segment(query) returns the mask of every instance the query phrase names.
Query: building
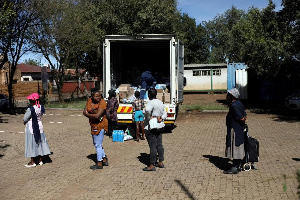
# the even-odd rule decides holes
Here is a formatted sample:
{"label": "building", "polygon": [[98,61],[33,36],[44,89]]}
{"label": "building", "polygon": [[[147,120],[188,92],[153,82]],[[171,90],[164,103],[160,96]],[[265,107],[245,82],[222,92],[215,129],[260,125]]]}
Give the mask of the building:
{"label": "building", "polygon": [[[34,81],[38,81],[42,80],[41,75],[42,67],[21,63],[22,64],[18,64],[17,67],[14,77],[14,80],[17,82]],[[51,71],[48,67],[47,69],[47,72],[49,79],[52,79]]]}
{"label": "building", "polygon": [[223,63],[219,63],[221,64],[188,64],[184,65],[184,75],[186,79],[186,85],[184,88],[184,92],[226,92],[227,90],[227,64]]}

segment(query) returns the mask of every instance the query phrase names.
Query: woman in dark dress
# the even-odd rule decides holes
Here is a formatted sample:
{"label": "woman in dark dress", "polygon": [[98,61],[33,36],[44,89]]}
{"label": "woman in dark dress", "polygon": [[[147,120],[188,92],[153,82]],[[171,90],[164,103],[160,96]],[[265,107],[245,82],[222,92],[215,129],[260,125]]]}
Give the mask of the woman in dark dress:
{"label": "woman in dark dress", "polygon": [[225,156],[233,159],[233,165],[231,169],[224,171],[224,174],[237,174],[241,171],[239,170],[242,159],[245,157],[244,143],[245,141],[244,133],[244,130],[246,118],[246,114],[245,109],[242,103],[238,100],[239,96],[239,92],[236,88],[232,88],[234,89],[229,90],[227,94],[226,98],[229,104],[229,111],[226,117],[227,134],[226,139],[226,145]]}

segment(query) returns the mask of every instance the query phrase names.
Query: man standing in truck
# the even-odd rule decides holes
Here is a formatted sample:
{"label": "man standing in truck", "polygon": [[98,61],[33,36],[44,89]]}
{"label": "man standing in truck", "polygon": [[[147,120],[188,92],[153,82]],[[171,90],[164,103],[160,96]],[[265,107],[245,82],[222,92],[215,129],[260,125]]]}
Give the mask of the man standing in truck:
{"label": "man standing in truck", "polygon": [[155,88],[156,83],[156,79],[153,77],[151,72],[150,71],[146,71],[142,73],[141,78],[141,88],[140,95],[141,99],[145,99],[145,95],[147,90],[151,88]]}

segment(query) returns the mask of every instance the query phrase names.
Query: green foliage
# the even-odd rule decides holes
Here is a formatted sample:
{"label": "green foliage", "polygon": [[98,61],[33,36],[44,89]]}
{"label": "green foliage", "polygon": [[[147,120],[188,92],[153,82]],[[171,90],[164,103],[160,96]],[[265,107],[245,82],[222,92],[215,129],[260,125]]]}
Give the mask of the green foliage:
{"label": "green foliage", "polygon": [[37,66],[40,66],[40,62],[36,60],[28,58],[30,59],[27,60],[26,58],[24,62],[26,64]]}

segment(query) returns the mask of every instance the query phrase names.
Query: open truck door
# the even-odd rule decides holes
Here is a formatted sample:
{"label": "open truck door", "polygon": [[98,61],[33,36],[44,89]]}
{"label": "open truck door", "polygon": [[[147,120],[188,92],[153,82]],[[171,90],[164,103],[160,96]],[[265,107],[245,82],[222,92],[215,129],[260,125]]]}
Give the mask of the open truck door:
{"label": "open truck door", "polygon": [[176,65],[177,69],[178,86],[177,89],[177,102],[178,104],[183,102],[183,97],[184,79],[184,46],[178,39],[177,44],[177,67]]}

